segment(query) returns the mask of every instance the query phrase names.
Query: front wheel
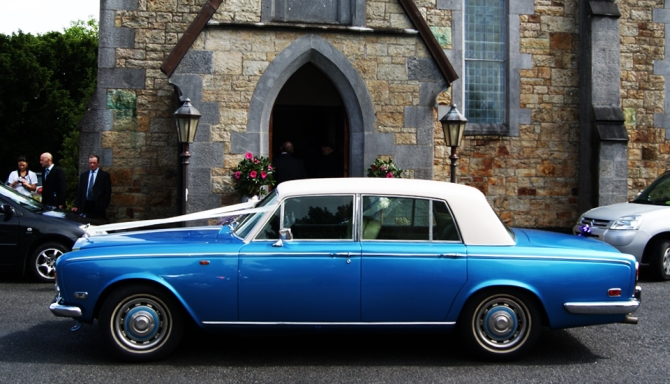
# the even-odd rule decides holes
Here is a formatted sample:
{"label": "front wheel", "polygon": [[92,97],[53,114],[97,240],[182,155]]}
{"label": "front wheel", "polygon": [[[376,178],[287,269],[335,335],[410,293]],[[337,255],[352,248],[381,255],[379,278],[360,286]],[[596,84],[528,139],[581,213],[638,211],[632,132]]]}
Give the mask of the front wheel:
{"label": "front wheel", "polygon": [[510,361],[518,358],[530,350],[536,342],[540,333],[540,318],[536,307],[531,297],[524,292],[510,289],[498,292],[488,291],[478,293],[470,299],[464,308],[459,321],[459,326],[462,338],[468,349],[474,354],[482,359],[496,361]]}
{"label": "front wheel", "polygon": [[30,271],[34,278],[41,282],[49,283],[50,282],[54,282],[55,276],[55,263],[58,258],[68,251],[68,248],[62,244],[55,242],[48,242],[37,247],[31,255],[30,262]]}
{"label": "front wheel", "polygon": [[114,355],[122,360],[130,362],[142,362],[159,360],[165,357],[176,348],[181,338],[183,327],[181,308],[175,299],[158,288],[147,285],[135,285],[122,288],[112,293],[105,302],[100,314],[100,324],[103,338]]}
{"label": "front wheel", "polygon": [[657,242],[652,251],[650,263],[651,271],[655,278],[662,281],[670,280],[670,240],[662,240]]}

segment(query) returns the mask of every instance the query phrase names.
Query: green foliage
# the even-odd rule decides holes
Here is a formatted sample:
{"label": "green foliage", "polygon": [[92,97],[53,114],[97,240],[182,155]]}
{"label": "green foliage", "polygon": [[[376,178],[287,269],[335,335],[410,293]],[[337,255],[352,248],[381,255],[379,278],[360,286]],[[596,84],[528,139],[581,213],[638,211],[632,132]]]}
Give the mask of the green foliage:
{"label": "green foliage", "polygon": [[386,178],[401,178],[403,170],[395,166],[392,159],[385,160],[378,158],[371,165],[368,169],[367,177]]}
{"label": "green foliage", "polygon": [[252,196],[257,195],[261,196],[265,194],[265,190],[260,187],[267,185],[270,186],[275,186],[274,171],[268,158],[255,156],[251,152],[247,152],[244,159],[233,169],[233,174],[234,188],[243,196]]}
{"label": "green foliage", "polygon": [[70,27],[61,32],[51,32],[39,35],[25,34],[20,31],[9,36],[0,33],[0,121],[0,131],[2,135],[0,142],[0,179],[5,180],[11,170],[15,169],[17,156],[23,154],[28,156],[30,169],[40,172],[39,157],[42,152],[51,152],[54,156],[54,162],[66,169],[69,196],[74,197],[77,183],[78,145],[78,124],[86,110],[87,103],[96,86],[97,74],[97,60],[98,26],[95,20],[73,22]]}

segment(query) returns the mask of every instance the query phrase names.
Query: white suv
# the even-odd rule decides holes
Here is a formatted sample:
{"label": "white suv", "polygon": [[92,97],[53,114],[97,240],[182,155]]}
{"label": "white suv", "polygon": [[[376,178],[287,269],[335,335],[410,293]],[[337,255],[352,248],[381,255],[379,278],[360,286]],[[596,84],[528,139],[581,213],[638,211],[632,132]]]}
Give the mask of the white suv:
{"label": "white suv", "polygon": [[611,244],[624,253],[633,254],[639,262],[649,264],[654,277],[660,280],[670,280],[670,170],[668,170],[644,190],[632,202],[616,204],[592,209],[583,214],[573,229],[574,233],[578,235],[592,237]]}

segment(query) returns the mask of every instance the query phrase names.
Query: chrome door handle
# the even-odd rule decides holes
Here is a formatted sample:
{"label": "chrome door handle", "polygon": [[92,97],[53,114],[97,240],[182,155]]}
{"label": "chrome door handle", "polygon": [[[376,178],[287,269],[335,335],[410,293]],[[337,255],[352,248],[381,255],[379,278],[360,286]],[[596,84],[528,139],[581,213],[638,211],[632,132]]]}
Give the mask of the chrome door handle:
{"label": "chrome door handle", "polygon": [[342,253],[330,253],[330,256],[333,257],[348,257],[352,254],[348,252],[344,252]]}
{"label": "chrome door handle", "polygon": [[440,258],[449,258],[453,259],[461,257],[461,255],[460,254],[450,253],[446,253],[444,254],[440,254]]}

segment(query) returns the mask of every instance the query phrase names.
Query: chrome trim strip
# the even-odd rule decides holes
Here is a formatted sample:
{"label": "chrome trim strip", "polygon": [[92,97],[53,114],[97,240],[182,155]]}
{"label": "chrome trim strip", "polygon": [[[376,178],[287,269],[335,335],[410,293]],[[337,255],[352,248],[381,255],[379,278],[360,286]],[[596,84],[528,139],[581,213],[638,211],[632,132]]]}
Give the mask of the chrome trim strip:
{"label": "chrome trim strip", "polygon": [[461,253],[428,253],[424,254],[416,253],[411,254],[409,253],[363,253],[362,255],[363,257],[367,256],[378,257],[424,257],[447,258],[465,257],[468,255]]}
{"label": "chrome trim strip", "polygon": [[82,315],[81,309],[79,307],[71,306],[65,306],[54,302],[49,305],[49,309],[55,316],[60,317],[70,317],[72,318],[81,317]]}
{"label": "chrome trim strip", "polygon": [[69,258],[67,261],[77,261],[93,259],[124,258],[143,257],[191,257],[216,256],[238,256],[238,252],[232,253],[233,252],[220,253],[209,252],[205,253],[170,253],[148,254],[144,253],[138,254],[122,254],[116,255],[94,256],[85,256]]}
{"label": "chrome trim strip", "polygon": [[468,254],[467,256],[471,258],[473,257],[482,258],[493,258],[498,259],[502,258],[519,259],[536,259],[541,260],[564,261],[581,261],[604,262],[616,263],[621,264],[628,265],[632,264],[628,261],[622,260],[609,259],[595,258],[572,256],[542,256],[530,255],[526,256],[518,255],[504,255],[482,254]]}
{"label": "chrome trim strip", "polygon": [[457,322],[291,322],[287,321],[283,322],[272,322],[250,321],[204,321],[201,323],[208,325],[280,325],[325,326],[378,326],[385,325],[383,326],[416,325],[420,325],[424,326],[429,325],[455,325]]}
{"label": "chrome trim strip", "polygon": [[626,314],[634,312],[638,309],[640,303],[637,299],[632,299],[625,302],[570,302],[564,303],[564,308],[569,312],[575,314],[606,315],[615,314]]}

